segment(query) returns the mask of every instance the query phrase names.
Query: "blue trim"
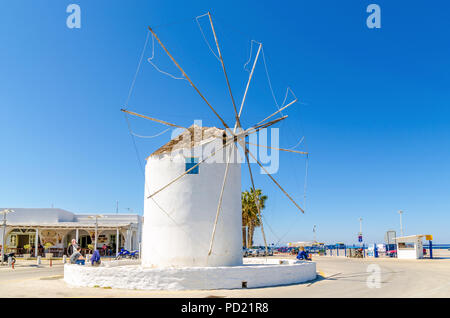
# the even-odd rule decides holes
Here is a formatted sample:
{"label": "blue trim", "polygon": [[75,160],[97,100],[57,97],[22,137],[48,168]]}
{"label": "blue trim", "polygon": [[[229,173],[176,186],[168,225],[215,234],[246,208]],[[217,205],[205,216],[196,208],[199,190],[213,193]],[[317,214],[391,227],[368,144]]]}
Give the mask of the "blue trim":
{"label": "blue trim", "polygon": [[[198,163],[198,158],[190,157],[186,158],[185,159],[185,171],[187,171],[193,167]],[[188,174],[199,174],[199,165],[192,170],[187,173]]]}

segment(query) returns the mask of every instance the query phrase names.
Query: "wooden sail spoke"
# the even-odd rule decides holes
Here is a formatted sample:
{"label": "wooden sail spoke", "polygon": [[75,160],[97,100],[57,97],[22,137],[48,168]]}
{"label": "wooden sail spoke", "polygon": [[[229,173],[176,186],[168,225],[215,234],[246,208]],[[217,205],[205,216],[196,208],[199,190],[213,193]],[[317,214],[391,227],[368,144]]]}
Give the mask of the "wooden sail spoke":
{"label": "wooden sail spoke", "polygon": [[285,106],[281,108],[277,111],[272,114],[259,122],[258,124],[260,124],[264,122],[270,118],[284,110],[296,102],[297,102],[297,99],[295,99],[295,100],[291,102]]}
{"label": "wooden sail spoke", "polygon": [[199,90],[194,84],[189,77],[166,48],[151,27],[147,27],[153,35],[157,40],[166,53],[169,57],[182,73],[183,75],[188,81],[195,90],[204,101],[218,118],[226,129],[231,133],[234,135],[231,130],[230,128],[222,118],[207,100]]}
{"label": "wooden sail spoke", "polygon": [[295,201],[281,186],[267,170],[252,153],[248,150],[248,152],[250,155],[256,162],[265,172],[269,177],[278,187],[290,200],[303,214],[304,212],[304,211]]}
{"label": "wooden sail spoke", "polygon": [[246,135],[251,134],[257,132],[255,131],[251,132],[247,133],[243,132],[231,138],[223,145],[218,149],[215,150],[208,156],[177,177],[164,186],[147,197],[147,198],[151,198],[172,184],[177,181],[204,162],[215,155],[215,154],[234,142],[238,142],[242,139],[245,138]]}
{"label": "wooden sail spoke", "polygon": [[212,252],[213,244],[217,225],[221,207],[222,203],[223,196],[227,179],[230,161],[231,156],[233,152],[233,147],[227,156],[227,160],[225,170],[224,177],[220,194],[219,199],[219,200],[216,212],[215,221],[213,227],[208,254],[208,256],[210,256]]}
{"label": "wooden sail spoke", "polygon": [[268,127],[272,126],[272,125],[281,121],[287,118],[288,116],[286,115],[284,116],[269,122],[251,127],[244,131],[247,132],[255,132]]}
{"label": "wooden sail spoke", "polygon": [[240,118],[243,108],[246,98],[248,90],[251,80],[253,76],[254,70],[256,66],[262,46],[262,45],[260,42],[259,44],[258,50],[252,67],[252,68],[251,72],[250,72],[243,98],[241,104],[240,109],[238,114],[238,118]]}
{"label": "wooden sail spoke", "polygon": [[222,67],[225,77],[228,89],[232,102],[234,109],[236,120],[235,129],[233,130],[235,133],[236,127],[241,127],[241,126],[237,109],[229,81],[224,62],[222,54],[220,48],[217,36],[215,30],[214,26],[210,12],[208,12],[208,15],[211,27],[214,37],[219,56]]}
{"label": "wooden sail spoke", "polygon": [[256,194],[256,190],[253,177],[248,155],[249,151],[245,144],[245,153],[246,161],[249,171],[252,187],[254,193],[255,199],[255,203],[257,207],[258,213],[258,218],[260,219],[261,229],[265,246],[266,256],[268,255],[268,249],[265,234],[262,220],[261,216],[259,199],[257,195]]}
{"label": "wooden sail spoke", "polygon": [[186,129],[187,131],[187,128],[174,124],[161,120],[157,119],[147,116],[130,111],[125,109],[121,109],[122,112],[130,114],[136,116],[153,121],[169,126],[179,128]]}
{"label": "wooden sail spoke", "polygon": [[299,151],[288,149],[279,148],[258,144],[247,142],[246,143],[246,144],[253,145],[260,147],[262,147],[276,150],[289,152],[303,154],[308,155],[308,152]]}

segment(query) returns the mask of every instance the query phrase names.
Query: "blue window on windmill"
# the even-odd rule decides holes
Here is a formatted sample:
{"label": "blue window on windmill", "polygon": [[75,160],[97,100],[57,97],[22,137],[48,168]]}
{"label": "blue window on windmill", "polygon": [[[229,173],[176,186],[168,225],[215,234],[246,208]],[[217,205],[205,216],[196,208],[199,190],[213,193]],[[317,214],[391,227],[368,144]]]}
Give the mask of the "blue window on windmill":
{"label": "blue window on windmill", "polygon": [[[190,157],[186,158],[185,159],[185,171],[187,171],[193,167],[198,163],[198,158]],[[199,165],[195,167],[195,168],[188,172],[188,174],[199,174]]]}

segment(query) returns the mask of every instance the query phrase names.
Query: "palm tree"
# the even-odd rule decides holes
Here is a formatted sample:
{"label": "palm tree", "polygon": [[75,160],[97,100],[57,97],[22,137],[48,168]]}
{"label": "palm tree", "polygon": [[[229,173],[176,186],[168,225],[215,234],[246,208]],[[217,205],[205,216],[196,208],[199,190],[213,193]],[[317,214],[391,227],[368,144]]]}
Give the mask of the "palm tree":
{"label": "palm tree", "polygon": [[259,209],[261,213],[265,207],[265,203],[268,197],[266,195],[262,195],[261,189],[257,189],[254,192],[252,188],[250,191],[246,191],[242,192],[241,198],[242,204],[242,225],[247,227],[248,231],[243,226],[243,246],[248,247],[253,245],[253,238],[255,229],[261,225],[261,220],[258,214],[258,208],[256,202],[259,202]]}

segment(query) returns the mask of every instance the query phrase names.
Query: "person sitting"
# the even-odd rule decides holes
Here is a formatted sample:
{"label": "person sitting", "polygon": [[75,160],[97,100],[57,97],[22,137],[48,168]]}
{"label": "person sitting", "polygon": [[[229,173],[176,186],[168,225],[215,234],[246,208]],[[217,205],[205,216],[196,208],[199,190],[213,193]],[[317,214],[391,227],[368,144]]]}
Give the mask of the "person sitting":
{"label": "person sitting", "polygon": [[72,264],[85,265],[85,260],[80,251],[81,251],[81,248],[79,247],[77,247],[76,251],[71,255],[70,259],[70,263]]}
{"label": "person sitting", "polygon": [[310,258],[308,258],[308,254],[305,252],[303,247],[301,247],[298,254],[296,258],[300,260],[310,260]]}
{"label": "person sitting", "polygon": [[91,265],[94,266],[99,266],[101,264],[100,255],[99,251],[97,250],[96,249],[93,253],[93,254],[91,258]]}

